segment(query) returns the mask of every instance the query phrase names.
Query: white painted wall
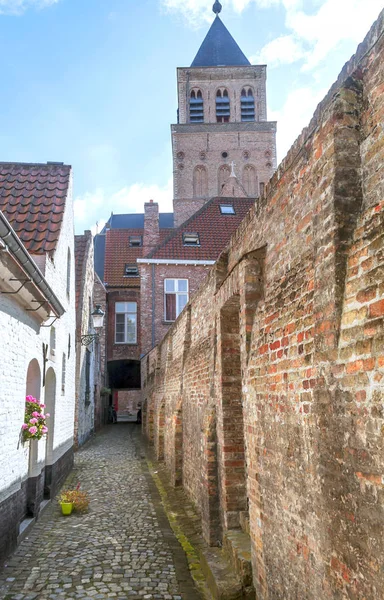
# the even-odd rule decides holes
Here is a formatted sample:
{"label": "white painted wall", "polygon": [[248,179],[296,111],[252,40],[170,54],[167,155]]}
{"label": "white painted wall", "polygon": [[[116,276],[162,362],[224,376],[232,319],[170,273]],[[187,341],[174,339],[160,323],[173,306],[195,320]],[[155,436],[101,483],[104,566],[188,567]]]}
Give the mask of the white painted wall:
{"label": "white painted wall", "polygon": [[[31,361],[36,358],[43,373],[43,358],[42,343],[50,344],[50,329],[41,327],[33,315],[19,305],[16,296],[0,294],[0,424],[0,451],[2,467],[0,469],[0,502],[18,490],[23,480],[30,476],[37,476],[46,463],[46,440],[22,445],[19,441],[21,426],[24,421],[27,370]],[[56,404],[54,419],[55,426],[52,452],[48,458],[47,464],[52,464],[73,446],[73,429],[75,402],[75,333],[76,329],[75,312],[74,234],[72,195],[72,184],[71,184],[56,252],[52,259],[47,257],[45,263],[45,278],[64,307],[66,312],[55,324],[56,332],[56,348],[54,356],[48,351],[49,360],[46,366],[47,371],[51,366],[56,376]],[[71,282],[69,299],[66,292],[67,266],[67,257],[68,247],[71,253]],[[61,390],[63,352],[66,354],[67,360],[65,394]],[[71,335],[71,353],[68,360],[68,342]],[[41,389],[39,400],[44,401],[45,391]]]}

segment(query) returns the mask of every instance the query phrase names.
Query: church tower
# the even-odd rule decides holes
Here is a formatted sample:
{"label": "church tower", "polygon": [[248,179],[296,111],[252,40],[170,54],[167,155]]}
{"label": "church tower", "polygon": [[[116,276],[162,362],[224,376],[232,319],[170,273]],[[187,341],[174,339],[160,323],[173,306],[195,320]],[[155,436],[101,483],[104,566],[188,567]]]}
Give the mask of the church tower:
{"label": "church tower", "polygon": [[216,0],[213,9],[216,17],[191,66],[177,69],[178,97],[178,123],[171,126],[172,136],[174,180],[174,211],[176,228],[203,206],[208,199],[220,195],[224,185],[231,174],[231,166],[234,162],[236,175],[250,197],[258,197],[276,168],[276,122],[267,122],[266,81],[266,65],[252,66],[223,23],[219,15],[222,9],[220,2]]}

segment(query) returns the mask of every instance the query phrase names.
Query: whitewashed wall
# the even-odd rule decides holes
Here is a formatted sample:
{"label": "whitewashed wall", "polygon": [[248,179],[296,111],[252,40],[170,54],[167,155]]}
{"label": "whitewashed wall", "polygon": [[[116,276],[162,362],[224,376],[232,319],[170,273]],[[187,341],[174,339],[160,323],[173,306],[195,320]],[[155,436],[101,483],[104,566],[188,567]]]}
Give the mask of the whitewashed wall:
{"label": "whitewashed wall", "polygon": [[[0,502],[16,492],[27,477],[39,475],[46,462],[46,442],[44,438],[38,443],[19,444],[20,431],[24,418],[27,370],[30,363],[34,358],[38,361],[42,377],[43,369],[43,342],[50,345],[50,329],[39,326],[32,313],[28,313],[17,303],[16,296],[0,294],[0,424],[0,452],[3,466],[0,470]],[[55,323],[56,333],[56,345],[55,356],[49,350],[46,371],[51,367],[56,374],[56,392],[55,413],[48,422],[48,428],[54,422],[53,450],[47,458],[47,464],[53,464],[73,446],[73,430],[75,399],[75,285],[74,262],[74,229],[71,185],[62,225],[60,237],[53,260],[47,258],[45,265],[45,278],[66,310],[65,314]],[[69,299],[66,292],[67,278],[67,257],[68,247],[71,253],[71,282]],[[67,356],[65,394],[61,390],[63,352]],[[71,353],[68,360],[68,346],[69,334],[71,338]],[[44,401],[45,395],[42,387],[39,400]]]}

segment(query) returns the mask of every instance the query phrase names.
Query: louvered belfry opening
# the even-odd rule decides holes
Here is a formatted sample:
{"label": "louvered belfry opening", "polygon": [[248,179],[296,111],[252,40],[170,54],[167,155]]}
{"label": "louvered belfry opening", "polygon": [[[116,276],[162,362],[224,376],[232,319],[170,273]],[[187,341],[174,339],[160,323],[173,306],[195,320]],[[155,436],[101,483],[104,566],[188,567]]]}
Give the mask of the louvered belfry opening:
{"label": "louvered belfry opening", "polygon": [[255,121],[255,104],[254,97],[253,93],[251,89],[243,89],[241,95],[241,122],[251,122]]}
{"label": "louvered belfry opening", "polygon": [[192,90],[190,97],[190,123],[199,123],[204,122],[204,104],[201,90]]}
{"label": "louvered belfry opening", "polygon": [[230,102],[228,92],[225,88],[224,90],[218,90],[216,96],[216,114],[217,122],[229,122],[230,116]]}

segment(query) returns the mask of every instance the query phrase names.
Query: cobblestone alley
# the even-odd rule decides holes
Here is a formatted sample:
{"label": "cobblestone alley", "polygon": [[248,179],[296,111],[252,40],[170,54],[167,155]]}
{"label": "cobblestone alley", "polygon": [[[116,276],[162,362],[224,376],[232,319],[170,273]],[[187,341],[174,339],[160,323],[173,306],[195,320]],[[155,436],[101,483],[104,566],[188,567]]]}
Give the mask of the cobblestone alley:
{"label": "cobblestone alley", "polygon": [[62,517],[57,501],[53,501],[0,573],[0,598],[8,600],[59,599],[80,598],[85,599],[134,598],[176,600],[199,600],[189,573],[184,553],[170,528],[159,498],[157,490],[148,471],[141,442],[139,426],[131,424],[121,424],[107,427],[75,455],[75,468],[66,484],[75,485],[79,480],[83,489],[89,492],[91,500],[89,514]]}

